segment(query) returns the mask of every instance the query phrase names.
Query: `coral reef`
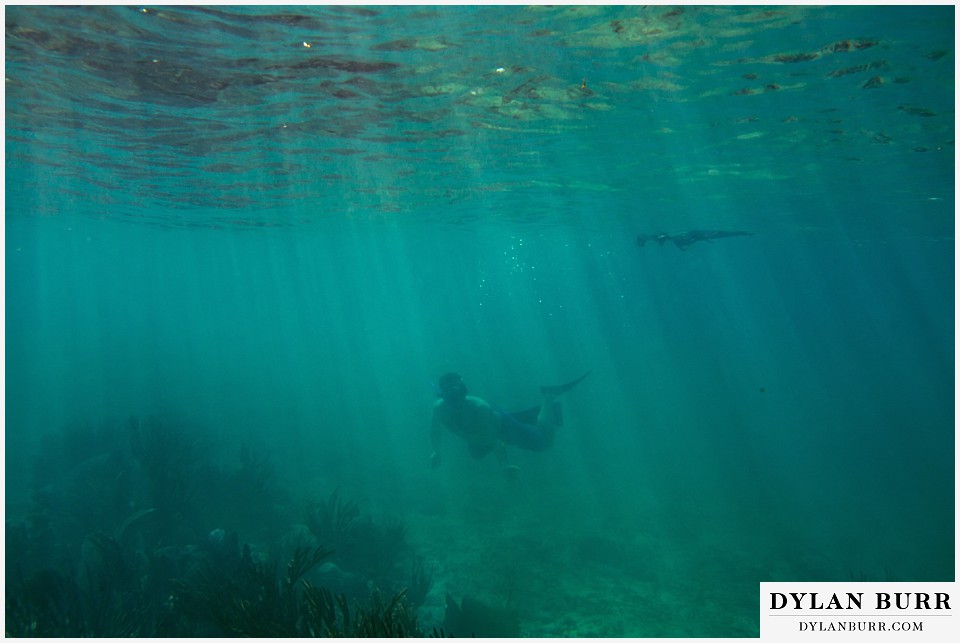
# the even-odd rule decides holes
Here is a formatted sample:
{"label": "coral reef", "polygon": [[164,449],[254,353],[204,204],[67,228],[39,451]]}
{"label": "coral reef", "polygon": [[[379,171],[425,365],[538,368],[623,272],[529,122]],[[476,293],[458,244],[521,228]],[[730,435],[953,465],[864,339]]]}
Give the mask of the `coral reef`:
{"label": "coral reef", "polygon": [[[267,456],[246,447],[240,448],[239,461],[216,456],[214,441],[198,429],[168,418],[148,417],[90,427],[71,427],[46,439],[37,460],[32,506],[15,516],[8,513],[6,528],[6,635],[23,637],[232,636],[255,637],[333,636],[424,636],[417,622],[417,610],[432,588],[432,573],[407,543],[407,525],[401,518],[362,516],[359,501],[343,500],[338,489],[300,514],[305,524],[292,531],[289,498]],[[298,535],[284,542],[281,533]],[[401,563],[413,559],[412,568]]]}
{"label": "coral reef", "polygon": [[396,575],[398,567],[409,550],[407,542],[407,526],[403,520],[392,515],[380,519],[361,515],[360,509],[361,501],[346,501],[341,498],[338,488],[326,498],[308,504],[303,513],[304,522],[317,542],[334,550],[333,560],[340,568],[369,578],[381,585]]}

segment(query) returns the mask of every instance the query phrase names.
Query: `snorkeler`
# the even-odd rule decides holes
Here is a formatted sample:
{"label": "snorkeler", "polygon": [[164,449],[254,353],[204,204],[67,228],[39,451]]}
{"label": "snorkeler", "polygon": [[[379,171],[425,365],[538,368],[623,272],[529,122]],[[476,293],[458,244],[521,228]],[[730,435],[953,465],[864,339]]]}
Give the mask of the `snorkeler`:
{"label": "snorkeler", "polygon": [[557,396],[571,389],[588,375],[590,371],[576,379],[560,386],[541,386],[542,405],[523,411],[512,413],[495,410],[483,399],[467,394],[467,389],[461,377],[455,373],[447,373],[441,376],[438,385],[439,398],[433,406],[431,433],[432,448],[431,464],[434,469],[441,465],[440,445],[443,429],[446,428],[466,441],[470,455],[475,458],[482,458],[495,451],[499,462],[509,476],[515,476],[520,469],[508,463],[506,445],[534,451],[545,451],[553,444],[555,429],[562,424],[560,403],[555,400]]}
{"label": "snorkeler", "polygon": [[656,241],[662,247],[666,241],[671,241],[681,250],[685,251],[686,247],[700,241],[704,241],[711,242],[715,239],[738,236],[753,236],[753,233],[744,231],[700,230],[692,230],[685,232],[671,235],[663,232],[650,234],[639,234],[636,239],[637,246],[643,247],[647,241]]}

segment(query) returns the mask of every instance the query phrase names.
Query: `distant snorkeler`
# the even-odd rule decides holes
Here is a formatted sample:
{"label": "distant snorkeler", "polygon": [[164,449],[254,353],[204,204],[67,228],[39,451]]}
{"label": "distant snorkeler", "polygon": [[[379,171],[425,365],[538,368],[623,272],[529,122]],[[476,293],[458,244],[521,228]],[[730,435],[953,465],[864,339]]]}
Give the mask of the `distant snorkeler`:
{"label": "distant snorkeler", "polygon": [[638,246],[643,247],[647,241],[655,241],[662,247],[666,241],[670,241],[674,243],[678,249],[685,251],[688,246],[701,241],[711,242],[715,239],[739,236],[753,236],[753,233],[744,231],[700,230],[692,230],[685,232],[671,235],[663,232],[650,234],[638,234],[636,241]]}
{"label": "distant snorkeler", "polygon": [[520,468],[509,464],[506,445],[534,451],[545,451],[553,444],[556,428],[562,425],[561,407],[555,398],[571,389],[589,375],[589,371],[574,380],[563,385],[541,387],[542,403],[530,409],[513,413],[496,410],[483,399],[468,394],[463,378],[455,373],[446,373],[438,380],[438,398],[433,407],[431,437],[433,452],[430,459],[433,469],[441,465],[440,447],[444,427],[464,439],[473,458],[483,458],[492,452],[496,453],[498,460],[508,477],[515,478]]}

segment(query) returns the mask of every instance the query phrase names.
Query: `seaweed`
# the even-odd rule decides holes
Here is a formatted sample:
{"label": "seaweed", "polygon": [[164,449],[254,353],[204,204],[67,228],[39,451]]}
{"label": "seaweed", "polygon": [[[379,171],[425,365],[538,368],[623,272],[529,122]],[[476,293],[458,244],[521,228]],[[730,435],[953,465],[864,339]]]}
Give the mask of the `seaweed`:
{"label": "seaweed", "polygon": [[154,636],[157,632],[160,596],[143,591],[140,584],[144,570],[142,558],[138,558],[133,550],[126,549],[112,536],[96,532],[85,540],[79,576],[48,568],[40,570],[27,579],[18,570],[13,587],[8,586],[6,596],[6,634],[13,636],[52,637],[109,637]]}
{"label": "seaweed", "polygon": [[[19,515],[8,516],[6,532],[6,635],[27,637],[214,636],[424,636],[416,624],[417,612],[433,586],[433,573],[417,556],[405,571],[400,562],[410,560],[406,523],[398,517],[361,516],[360,501],[345,500],[338,490],[306,508],[297,539],[271,538],[289,522],[281,502],[288,498],[265,451],[241,447],[239,465],[232,468],[215,467],[211,443],[204,434],[179,422],[157,416],[89,427],[71,427],[45,441],[46,450],[37,458],[36,491],[32,506],[25,505]],[[254,544],[241,542],[237,525],[255,534]]]}
{"label": "seaweed", "polygon": [[345,636],[369,638],[421,636],[416,620],[416,611],[409,609],[405,600],[405,589],[393,595],[388,604],[384,603],[380,592],[376,589],[372,594],[369,606],[364,610],[359,610],[356,617],[353,628],[345,632]]}
{"label": "seaweed", "polygon": [[406,539],[407,527],[403,520],[392,515],[379,521],[367,516],[361,517],[359,508],[362,501],[344,501],[337,488],[325,499],[308,504],[303,514],[304,522],[317,541],[336,550],[334,558],[338,565],[346,570],[364,575],[380,583],[392,576],[408,547]]}
{"label": "seaweed", "polygon": [[251,637],[293,637],[306,636],[349,637],[420,636],[415,609],[411,609],[405,599],[405,590],[394,594],[389,603],[385,602],[378,589],[373,591],[367,607],[355,602],[352,607],[345,595],[335,593],[324,587],[312,584],[303,577],[332,552],[322,547],[299,547],[287,565],[285,574],[279,574],[276,563],[268,561],[255,562],[246,554],[240,568],[218,574],[210,565],[199,570],[190,581],[182,585],[177,597],[179,609],[193,617],[208,616],[224,635]]}
{"label": "seaweed", "polygon": [[279,486],[276,470],[267,454],[251,448],[246,445],[242,445],[240,451],[240,467],[229,475],[229,480],[232,491],[246,499],[257,498],[272,502],[282,499],[284,495]]}
{"label": "seaweed", "polygon": [[418,556],[414,556],[411,571],[411,576],[407,590],[408,599],[411,605],[415,610],[423,604],[433,585],[433,570],[426,567],[422,558]]}
{"label": "seaweed", "polygon": [[[232,636],[253,637],[383,637],[424,636],[417,623],[416,607],[407,600],[407,589],[393,593],[389,601],[375,588],[365,603],[306,581],[306,576],[332,553],[324,547],[299,546],[282,570],[275,560],[256,560],[250,545],[240,546],[236,538],[224,539],[221,550],[179,550],[179,555],[158,549],[148,554],[124,545],[111,535],[99,533],[87,537],[79,576],[45,568],[27,579],[18,571],[9,575],[6,594],[6,635],[22,637]],[[164,584],[170,572],[181,576]]]}
{"label": "seaweed", "polygon": [[359,507],[361,501],[344,501],[340,498],[339,489],[335,489],[327,499],[322,499],[318,502],[310,503],[306,508],[303,515],[304,523],[319,542],[337,550],[349,540],[352,526],[360,514]]}
{"label": "seaweed", "polygon": [[410,608],[405,599],[405,591],[400,591],[393,595],[389,603],[385,603],[379,590],[374,590],[367,607],[363,608],[356,604],[352,613],[346,599],[342,594],[336,596],[324,588],[305,584],[303,597],[308,635],[313,636],[357,638],[422,637],[423,633],[417,625],[416,610]]}
{"label": "seaweed", "polygon": [[210,465],[210,446],[204,434],[189,429],[184,423],[154,416],[143,420],[134,416],[128,421],[128,431],[131,453],[140,466],[144,481],[145,505],[156,509],[157,517],[155,524],[159,531],[156,539],[168,542],[174,540],[178,526],[193,526],[199,522],[205,493],[209,486],[209,480],[214,474]]}
{"label": "seaweed", "polygon": [[286,637],[299,635],[300,610],[298,591],[298,584],[306,573],[331,554],[330,550],[320,547],[298,546],[281,576],[276,561],[254,561],[249,546],[244,546],[242,553],[229,559],[231,564],[217,564],[217,560],[208,560],[186,580],[179,583],[175,597],[177,609],[188,618],[200,620],[210,619],[222,634],[249,637]]}
{"label": "seaweed", "polygon": [[88,534],[110,524],[116,524],[129,515],[131,507],[139,504],[139,467],[125,447],[124,426],[114,423],[106,422],[92,426],[73,424],[64,426],[59,433],[45,436],[40,450],[34,462],[33,512],[32,521],[45,521],[51,534],[62,535],[68,534],[79,541]]}
{"label": "seaweed", "polygon": [[5,635],[12,637],[59,637],[78,636],[83,634],[84,611],[79,596],[79,589],[73,581],[55,570],[43,569],[26,579],[20,571],[15,572],[13,582],[7,576],[5,610]]}
{"label": "seaweed", "polygon": [[404,521],[394,516],[389,516],[380,521],[369,518],[355,522],[350,531],[350,539],[340,547],[340,559],[345,568],[366,575],[382,585],[384,580],[393,576],[407,549],[407,528]]}
{"label": "seaweed", "polygon": [[207,510],[208,527],[214,524],[222,528],[233,529],[252,536],[269,539],[278,535],[271,531],[285,524],[287,520],[282,514],[282,509],[289,499],[286,490],[282,487],[276,467],[267,451],[261,448],[254,448],[243,443],[239,450],[239,459],[236,466],[211,479],[205,493],[212,495],[218,500]]}

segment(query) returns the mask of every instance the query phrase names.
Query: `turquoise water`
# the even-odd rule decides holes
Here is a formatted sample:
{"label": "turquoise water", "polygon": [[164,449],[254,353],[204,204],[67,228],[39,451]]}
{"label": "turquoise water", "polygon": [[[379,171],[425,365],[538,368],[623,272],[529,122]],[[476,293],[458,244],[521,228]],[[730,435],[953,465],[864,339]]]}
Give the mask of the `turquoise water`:
{"label": "turquoise water", "polygon": [[[371,514],[402,517],[410,547],[435,570],[434,585],[419,612],[421,626],[442,625],[446,593],[511,608],[524,636],[756,636],[760,581],[954,580],[954,16],[952,7],[646,7],[182,7],[6,8],[6,512],[8,523],[59,512],[36,492],[112,446],[49,457],[65,427],[90,433],[137,418],[177,418],[230,465],[243,447],[270,462],[286,495],[270,517],[198,512],[181,533],[150,539],[150,515],[133,523],[145,533],[134,547],[186,546],[223,527],[262,552],[296,528],[303,504],[339,489]],[[564,425],[549,453],[510,452],[521,480],[507,481],[492,457],[474,461],[454,435],[445,435],[442,468],[430,470],[429,420],[436,379],[446,370],[462,373],[471,392],[506,410],[538,403],[538,386],[570,380],[590,368],[593,374],[563,398]],[[151,505],[133,490],[103,522],[63,523],[51,539],[76,557],[88,530],[113,531],[128,513]],[[688,246],[637,244],[637,235],[705,230],[753,232]]]}

